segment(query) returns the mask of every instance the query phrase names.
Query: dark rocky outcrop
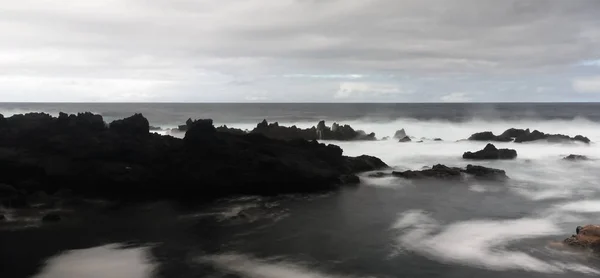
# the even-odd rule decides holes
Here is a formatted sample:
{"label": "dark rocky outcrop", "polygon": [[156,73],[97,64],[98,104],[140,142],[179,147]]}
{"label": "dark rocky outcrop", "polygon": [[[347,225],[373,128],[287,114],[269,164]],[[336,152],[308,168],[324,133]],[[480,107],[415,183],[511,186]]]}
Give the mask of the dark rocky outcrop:
{"label": "dark rocky outcrop", "polygon": [[130,117],[123,119],[114,121],[110,123],[109,129],[115,132],[123,134],[140,135],[148,135],[149,129],[150,131],[150,126],[148,121],[143,115],[138,113]]}
{"label": "dark rocky outcrop", "polygon": [[407,137],[407,135],[404,129],[402,129],[397,131],[396,131],[393,137],[393,138],[397,139],[401,139]]}
{"label": "dark rocky outcrop", "polygon": [[73,115],[61,114],[58,118],[42,113],[31,113],[3,118],[0,128],[0,184],[7,184],[0,195],[12,205],[18,204],[25,205],[31,200],[44,200],[44,194],[58,198],[60,192],[68,192],[76,196],[126,201],[168,199],[196,202],[226,196],[248,194],[270,195],[284,193],[312,192],[333,189],[345,183],[355,183],[357,179],[353,175],[358,172],[375,170],[387,166],[380,160],[370,156],[350,157],[343,156],[341,148],[301,139],[289,140],[278,140],[254,133],[241,135],[218,131],[209,120],[188,121],[186,125],[187,133],[183,139],[150,133],[148,121],[140,114],[105,125],[101,116],[88,113]]}
{"label": "dark rocky outcrop", "polygon": [[[393,176],[409,179],[422,179],[426,178],[443,179],[459,179],[463,177],[463,174],[474,177],[474,178],[492,180],[503,180],[508,178],[504,170],[497,169],[474,165],[467,165],[467,168],[450,167],[438,164],[430,168],[419,170],[411,170],[400,172],[395,171],[390,174]],[[376,175],[369,177],[380,177],[384,175],[376,173]]]}
{"label": "dark rocky outcrop", "polygon": [[401,142],[410,142],[412,141],[410,137],[406,136],[402,138],[398,141]]}
{"label": "dark rocky outcrop", "polygon": [[499,136],[494,135],[492,132],[488,131],[485,132],[475,133],[468,138],[468,140],[477,141],[489,141],[504,142],[508,142],[512,141],[512,138],[505,137]]}
{"label": "dark rocky outcrop", "polygon": [[218,132],[222,132],[239,135],[245,135],[249,132],[241,129],[227,127],[227,125],[223,125],[216,128],[216,129]]}
{"label": "dark rocky outcrop", "polygon": [[518,129],[512,128],[505,131],[500,135],[495,135],[489,131],[472,134],[467,140],[478,141],[505,142],[515,141],[513,142],[517,143],[528,142],[540,140],[545,140],[549,142],[568,142],[577,141],[585,143],[590,143],[590,140],[586,137],[579,135],[572,137],[566,135],[558,134],[548,134],[535,130],[531,133],[529,129]]}
{"label": "dark rocky outcrop", "polygon": [[568,246],[579,249],[587,249],[593,251],[597,253],[600,252],[600,225],[588,225],[584,226],[578,226],[576,229],[576,233],[570,237],[564,240],[563,243]]}
{"label": "dark rocky outcrop", "polygon": [[580,155],[571,154],[563,158],[563,160],[574,161],[582,161],[589,160],[588,156]]}
{"label": "dark rocky outcrop", "polygon": [[498,180],[506,179],[507,177],[505,171],[503,170],[491,168],[475,165],[467,165],[467,167],[462,172],[475,176],[473,177],[489,179]]}
{"label": "dark rocky outcrop", "polygon": [[317,125],[307,129],[302,129],[295,126],[288,127],[280,126],[277,122],[269,123],[265,120],[264,120],[256,126],[258,127],[249,132],[253,134],[260,134],[271,138],[285,140],[303,139],[306,140],[332,140],[343,141],[366,140],[376,140],[375,133],[370,133],[368,134],[360,130],[354,130],[350,125],[340,125],[335,123],[330,127],[326,126],[325,121],[320,121]]}
{"label": "dark rocky outcrop", "polygon": [[512,149],[498,149],[492,144],[487,144],[485,148],[479,151],[475,152],[465,152],[462,157],[465,159],[488,160],[499,159],[514,159],[518,156],[516,150]]}

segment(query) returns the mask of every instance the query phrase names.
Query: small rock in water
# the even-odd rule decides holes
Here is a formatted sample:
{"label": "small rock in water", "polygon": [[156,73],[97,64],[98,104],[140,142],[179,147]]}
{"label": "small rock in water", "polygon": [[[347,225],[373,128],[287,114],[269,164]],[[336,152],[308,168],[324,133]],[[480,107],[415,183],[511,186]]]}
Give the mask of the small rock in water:
{"label": "small rock in water", "polygon": [[42,218],[42,222],[58,222],[62,220],[62,217],[59,215],[55,213],[49,213]]}
{"label": "small rock in water", "polygon": [[434,138],[434,141],[444,141],[440,138]]}
{"label": "small rock in water", "polygon": [[399,139],[403,139],[401,138],[407,137],[407,135],[404,129],[403,129],[396,131],[394,135],[394,138]]}
{"label": "small rock in water", "polygon": [[463,159],[476,159],[481,160],[502,159],[513,159],[517,157],[517,152],[513,149],[498,149],[492,144],[487,144],[484,149],[476,152],[465,152],[463,155]]}
{"label": "small rock in water", "polygon": [[411,142],[411,139],[407,136],[406,136],[402,138],[398,141],[401,142]]}
{"label": "small rock in water", "polygon": [[563,158],[563,160],[576,161],[589,160],[589,158],[587,156],[581,155],[570,154],[569,156]]}

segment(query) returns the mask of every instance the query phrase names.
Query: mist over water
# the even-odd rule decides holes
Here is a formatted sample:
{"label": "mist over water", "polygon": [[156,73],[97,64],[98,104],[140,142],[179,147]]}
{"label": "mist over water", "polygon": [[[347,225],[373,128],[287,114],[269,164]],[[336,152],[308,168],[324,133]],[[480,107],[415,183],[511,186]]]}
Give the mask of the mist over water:
{"label": "mist over water", "polygon": [[[600,272],[600,260],[586,253],[557,248],[552,244],[574,234],[576,226],[599,222],[600,202],[600,104],[485,104],[475,105],[457,104],[379,105],[371,104],[293,105],[289,104],[235,105],[151,104],[96,105],[86,106],[52,104],[42,111],[56,112],[63,109],[73,112],[89,110],[103,114],[107,120],[141,111],[148,117],[152,125],[171,128],[184,123],[187,118],[215,118],[215,124],[251,130],[263,119],[305,128],[313,126],[322,118],[330,124],[334,121],[377,134],[377,138],[390,137],[402,127],[414,142],[400,143],[393,139],[364,142],[323,142],[339,145],[348,156],[367,154],[379,157],[396,170],[416,170],[437,164],[460,167],[476,164],[505,170],[510,179],[505,184],[480,181],[439,181],[423,183],[393,177],[369,178],[368,173],[361,175],[361,186],[315,196],[251,197],[223,200],[210,207],[183,211],[170,207],[157,206],[129,216],[126,221],[133,227],[162,227],[159,233],[156,229],[136,229],[125,236],[107,231],[124,224],[107,218],[95,241],[87,243],[88,251],[60,253],[75,241],[86,242],[86,233],[69,233],[69,237],[56,236],[57,247],[54,256],[42,256],[47,265],[37,271],[39,277],[57,277],[50,274],[67,270],[60,267],[62,261],[85,267],[88,262],[104,258],[107,264],[130,260],[141,267],[133,269],[130,277],[143,277],[150,268],[157,277],[283,277],[302,278],[325,277],[548,277],[597,276]],[[581,134],[592,140],[592,144],[535,142],[525,143],[493,143],[499,148],[511,148],[518,152],[517,160],[499,161],[466,161],[462,159],[463,152],[481,150],[487,142],[459,141],[476,132],[489,131],[499,134],[509,128],[527,128],[573,136]],[[0,230],[0,238],[10,238],[11,244],[26,243],[35,237],[22,229]],[[155,244],[144,249],[122,250],[111,245],[126,239]],[[571,154],[590,156],[590,161],[566,161],[561,158]],[[21,105],[12,110],[21,112],[35,106]],[[0,259],[11,254],[0,245]],[[154,257],[151,266],[139,256]],[[8,112],[8,104],[1,104],[0,110]],[[148,215],[161,215],[154,218],[147,225]],[[180,137],[183,133],[162,132]],[[40,233],[43,226],[30,228]]]}

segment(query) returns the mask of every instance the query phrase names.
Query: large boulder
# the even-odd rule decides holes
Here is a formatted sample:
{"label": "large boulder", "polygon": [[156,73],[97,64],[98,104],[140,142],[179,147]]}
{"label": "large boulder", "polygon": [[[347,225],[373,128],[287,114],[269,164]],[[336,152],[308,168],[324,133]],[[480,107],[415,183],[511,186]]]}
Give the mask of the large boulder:
{"label": "large boulder", "polygon": [[124,119],[112,121],[109,126],[110,130],[119,133],[123,134],[138,135],[148,135],[150,128],[149,121],[141,114],[137,113],[132,116]]}
{"label": "large boulder", "polygon": [[489,160],[498,159],[513,159],[517,157],[517,152],[513,149],[498,149],[492,144],[487,144],[485,148],[479,151],[475,152],[465,152],[462,158],[467,159]]}

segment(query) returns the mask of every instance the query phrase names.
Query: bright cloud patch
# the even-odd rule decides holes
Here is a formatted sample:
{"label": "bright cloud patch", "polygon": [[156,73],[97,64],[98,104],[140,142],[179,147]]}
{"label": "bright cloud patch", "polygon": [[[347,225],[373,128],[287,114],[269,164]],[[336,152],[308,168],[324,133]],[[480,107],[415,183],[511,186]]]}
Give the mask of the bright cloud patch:
{"label": "bright cloud patch", "polygon": [[582,93],[600,93],[600,76],[592,76],[590,77],[586,77],[578,78],[574,79],[572,84],[575,91]]}

